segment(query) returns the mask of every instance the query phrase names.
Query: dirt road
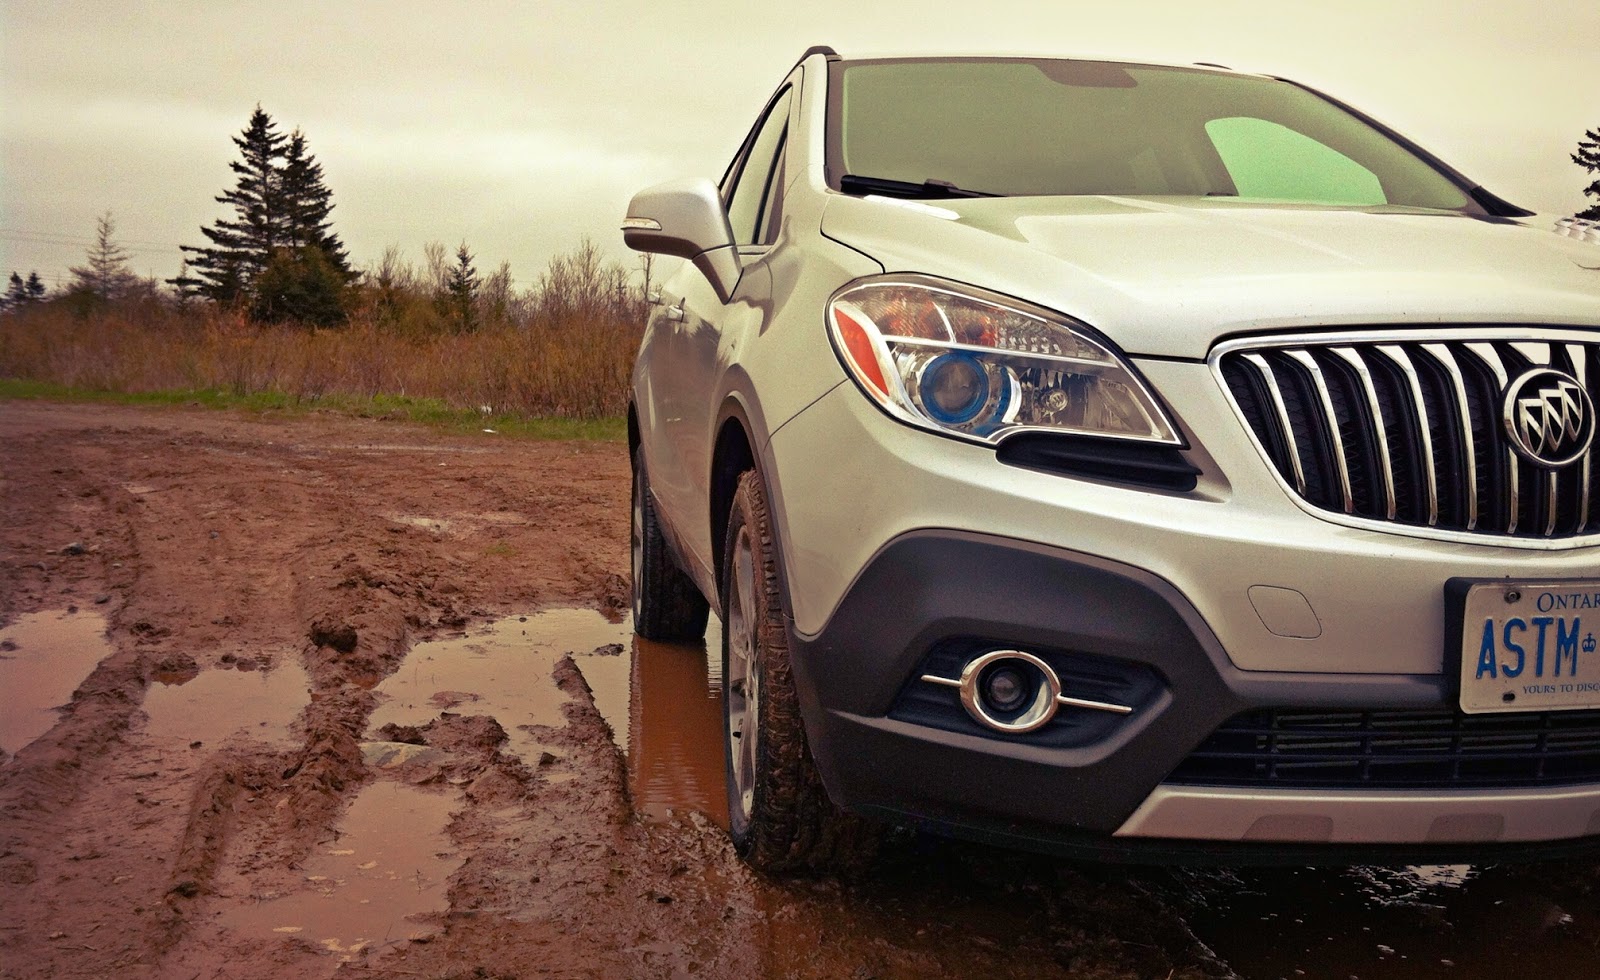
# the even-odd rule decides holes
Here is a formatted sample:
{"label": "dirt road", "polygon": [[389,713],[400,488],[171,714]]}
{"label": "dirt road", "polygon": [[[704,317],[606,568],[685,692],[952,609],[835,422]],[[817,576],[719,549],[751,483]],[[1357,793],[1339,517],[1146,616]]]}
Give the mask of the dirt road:
{"label": "dirt road", "polygon": [[[746,872],[701,809],[714,810],[716,721],[701,648],[632,647],[625,622],[628,463],[622,446],[451,436],[376,420],[318,417],[270,420],[216,413],[0,402],[0,637],[9,752],[0,776],[0,976],[886,976],[1202,976],[1204,955],[1155,899],[1093,874],[988,850],[914,841],[862,881],[769,881]],[[614,705],[607,721],[590,692],[590,679]],[[44,661],[46,678],[22,679],[26,667]]]}
{"label": "dirt road", "polygon": [[1524,872],[1163,873],[1102,869],[904,835],[860,878],[780,881],[754,876],[734,858],[716,821],[723,801],[714,656],[695,648],[635,642],[626,620],[627,460],[622,446],[453,436],[388,422],[337,417],[258,418],[208,412],[0,402],[0,943],[0,977],[929,977],[1191,977],[1231,975],[1209,944],[1247,976],[1495,976],[1518,961],[1582,976],[1600,941],[1593,868]]}

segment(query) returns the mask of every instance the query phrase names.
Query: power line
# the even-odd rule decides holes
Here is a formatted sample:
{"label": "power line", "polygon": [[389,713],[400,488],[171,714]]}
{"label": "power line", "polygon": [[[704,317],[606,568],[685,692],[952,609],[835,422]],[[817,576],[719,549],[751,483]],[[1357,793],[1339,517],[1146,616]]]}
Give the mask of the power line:
{"label": "power line", "polygon": [[[90,246],[98,244],[98,238],[51,232],[45,232],[16,229],[0,228],[0,239],[12,240],[21,243],[72,246]],[[178,244],[145,240],[113,238],[112,243],[120,247],[126,245],[144,246],[143,251],[155,249],[175,252],[182,248]]]}
{"label": "power line", "polygon": [[[98,240],[98,236],[86,236],[54,231],[44,231],[28,229],[6,228],[0,227],[0,234],[55,238],[78,242],[92,243]],[[175,243],[146,240],[128,239],[113,235],[115,241],[147,245],[176,247]]]}

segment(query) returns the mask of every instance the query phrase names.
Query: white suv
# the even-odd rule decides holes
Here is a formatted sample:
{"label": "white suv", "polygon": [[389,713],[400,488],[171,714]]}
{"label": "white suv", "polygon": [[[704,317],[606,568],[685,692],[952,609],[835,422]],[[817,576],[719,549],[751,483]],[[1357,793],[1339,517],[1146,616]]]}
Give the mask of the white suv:
{"label": "white suv", "polygon": [[710,604],[722,615],[730,823],[738,850],[764,868],[816,865],[862,851],[882,822],[1108,859],[1452,860],[1600,850],[1600,454],[1594,447],[1600,380],[1600,236],[1586,223],[1541,218],[1501,200],[1362,113],[1297,83],[1213,67],[979,57],[850,60],[813,48],[779,86],[721,180],[667,183],[636,195],[622,227],[632,248],[691,259],[661,287],[638,358],[630,404],[635,629],[648,638],[701,637]]}

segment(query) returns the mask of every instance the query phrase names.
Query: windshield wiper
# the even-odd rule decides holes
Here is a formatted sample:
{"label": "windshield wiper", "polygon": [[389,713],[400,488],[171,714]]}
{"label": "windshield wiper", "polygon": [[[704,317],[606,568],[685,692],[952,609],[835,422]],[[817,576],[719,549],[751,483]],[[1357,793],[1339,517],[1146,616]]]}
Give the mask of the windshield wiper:
{"label": "windshield wiper", "polygon": [[918,183],[885,178],[845,174],[840,179],[840,189],[847,193],[880,195],[899,198],[931,200],[941,199],[1002,197],[1006,195],[961,188],[947,181],[931,179]]}

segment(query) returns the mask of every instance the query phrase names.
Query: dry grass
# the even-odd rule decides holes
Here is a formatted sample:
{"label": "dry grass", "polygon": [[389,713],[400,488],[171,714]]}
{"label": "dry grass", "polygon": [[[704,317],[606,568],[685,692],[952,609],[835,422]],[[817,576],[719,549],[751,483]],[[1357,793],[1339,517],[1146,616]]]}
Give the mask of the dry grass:
{"label": "dry grass", "polygon": [[299,403],[339,396],[396,396],[439,400],[453,408],[488,412],[501,416],[591,419],[619,416],[625,412],[627,383],[640,338],[640,318],[631,303],[565,310],[559,318],[536,310],[523,319],[473,333],[419,333],[399,330],[379,316],[357,314],[346,327],[321,330],[257,325],[236,314],[207,308],[184,310],[157,301],[125,302],[84,316],[53,303],[0,316],[0,377],[84,390],[135,393],[181,390],[221,391],[240,396],[281,395]]}

